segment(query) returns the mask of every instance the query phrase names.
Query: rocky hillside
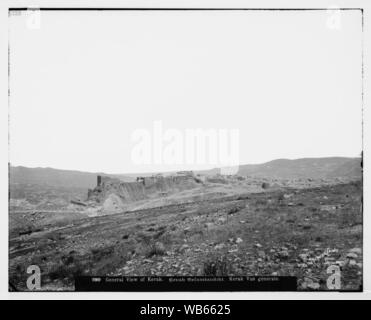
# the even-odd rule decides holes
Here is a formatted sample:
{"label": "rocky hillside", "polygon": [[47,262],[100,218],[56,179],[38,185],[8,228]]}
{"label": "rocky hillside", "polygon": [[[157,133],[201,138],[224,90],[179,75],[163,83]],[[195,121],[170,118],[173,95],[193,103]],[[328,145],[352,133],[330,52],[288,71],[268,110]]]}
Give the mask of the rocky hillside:
{"label": "rocky hillside", "polygon": [[188,176],[170,176],[166,177],[162,176],[140,177],[138,181],[130,182],[124,182],[115,178],[104,176],[99,176],[97,185],[92,191],[90,188],[88,195],[88,201],[91,202],[103,204],[103,208],[106,213],[122,212],[125,208],[126,204],[146,199],[148,199],[153,196],[158,197],[166,196],[170,193],[174,193],[198,187],[201,182],[196,179],[192,174]]}
{"label": "rocky hillside", "polygon": [[[10,222],[9,237],[9,282],[19,290],[26,290],[27,266],[33,264],[40,266],[43,273],[42,290],[74,290],[74,275],[177,276],[297,276],[298,290],[327,290],[328,267],[334,265],[341,268],[341,290],[362,290],[363,263],[362,236],[362,183],[356,182],[304,189],[269,190],[259,193],[248,193],[186,203],[87,218],[79,215],[72,221],[65,215],[43,212],[43,219],[37,214],[27,215],[18,211],[11,217],[18,222],[30,221],[28,226]],[[54,215],[59,220],[51,224]]]}

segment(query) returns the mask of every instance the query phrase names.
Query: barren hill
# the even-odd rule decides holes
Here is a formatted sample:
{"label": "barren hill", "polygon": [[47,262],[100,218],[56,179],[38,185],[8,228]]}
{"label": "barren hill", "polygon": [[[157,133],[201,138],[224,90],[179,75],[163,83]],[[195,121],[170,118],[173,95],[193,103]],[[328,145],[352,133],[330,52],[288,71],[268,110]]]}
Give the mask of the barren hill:
{"label": "barren hill", "polygon": [[[10,184],[24,184],[45,185],[57,187],[64,187],[81,188],[85,190],[89,188],[94,188],[96,184],[97,175],[104,175],[114,177],[117,175],[110,175],[102,173],[87,172],[72,170],[65,170],[50,168],[30,168],[22,166],[9,166],[9,180]],[[121,174],[119,179],[123,180],[128,179],[129,181],[134,179]]]}
{"label": "barren hill", "polygon": [[362,175],[361,162],[361,158],[329,157],[327,158],[305,158],[292,160],[286,159],[278,159],[266,163],[254,165],[241,165],[238,172],[239,175],[250,175],[260,177],[265,177],[287,179],[309,178],[313,179],[324,178],[360,178]]}

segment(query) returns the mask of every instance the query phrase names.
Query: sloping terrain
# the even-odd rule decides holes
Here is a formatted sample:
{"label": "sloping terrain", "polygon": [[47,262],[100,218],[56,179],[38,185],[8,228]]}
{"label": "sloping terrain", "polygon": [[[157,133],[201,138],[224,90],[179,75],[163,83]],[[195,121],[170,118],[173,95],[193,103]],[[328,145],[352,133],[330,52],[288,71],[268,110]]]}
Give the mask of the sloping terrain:
{"label": "sloping terrain", "polygon": [[79,275],[297,275],[299,290],[326,290],[327,267],[334,264],[341,268],[342,290],[360,290],[362,283],[362,177],[358,159],[340,158],[277,160],[260,165],[242,166],[238,175],[220,175],[214,170],[183,176],[144,175],[138,179],[117,176],[97,179],[97,174],[46,169],[10,168],[9,239],[9,275],[11,284],[19,290],[25,290],[26,269],[29,264],[41,266],[43,290],[73,290],[73,276]]}
{"label": "sloping terrain", "polygon": [[362,212],[361,207],[362,185],[359,181],[345,184],[330,185],[303,189],[285,188],[257,193],[247,193],[197,201],[90,218],[81,217],[72,221],[61,221],[57,224],[44,224],[32,233],[20,233],[18,228],[11,229],[9,238],[10,282],[19,290],[25,290],[26,267],[31,264],[39,265],[42,271],[42,290],[73,290],[73,275],[278,275],[293,275],[298,277],[298,289],[303,290],[326,290],[327,267],[334,264],[341,267],[342,290],[360,290],[362,283]]}

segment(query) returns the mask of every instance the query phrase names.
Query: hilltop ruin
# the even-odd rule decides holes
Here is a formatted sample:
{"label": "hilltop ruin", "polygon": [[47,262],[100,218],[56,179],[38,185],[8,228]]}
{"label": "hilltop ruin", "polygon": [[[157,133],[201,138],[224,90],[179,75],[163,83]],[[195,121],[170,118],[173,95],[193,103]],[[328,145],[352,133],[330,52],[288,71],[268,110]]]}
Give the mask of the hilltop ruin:
{"label": "hilltop ruin", "polygon": [[202,183],[201,180],[195,177],[192,171],[182,171],[170,176],[164,176],[160,174],[145,177],[141,176],[136,178],[136,181],[132,182],[125,182],[119,179],[107,176],[98,175],[96,188],[88,190],[88,201],[93,201],[103,206],[105,211],[117,211],[122,209],[127,204],[145,199],[165,196],[169,194],[197,187]]}

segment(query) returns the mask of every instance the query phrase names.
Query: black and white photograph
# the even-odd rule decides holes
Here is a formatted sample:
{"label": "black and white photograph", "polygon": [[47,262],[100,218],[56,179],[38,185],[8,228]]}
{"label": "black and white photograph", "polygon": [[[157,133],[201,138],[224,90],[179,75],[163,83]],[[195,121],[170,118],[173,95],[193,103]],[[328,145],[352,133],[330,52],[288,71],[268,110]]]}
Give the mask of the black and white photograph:
{"label": "black and white photograph", "polygon": [[233,7],[164,7],[138,6],[96,7],[10,6],[8,11],[8,292],[141,291],[235,291],[364,292],[364,286],[364,165],[364,55],[364,8],[330,5],[316,7]]}

